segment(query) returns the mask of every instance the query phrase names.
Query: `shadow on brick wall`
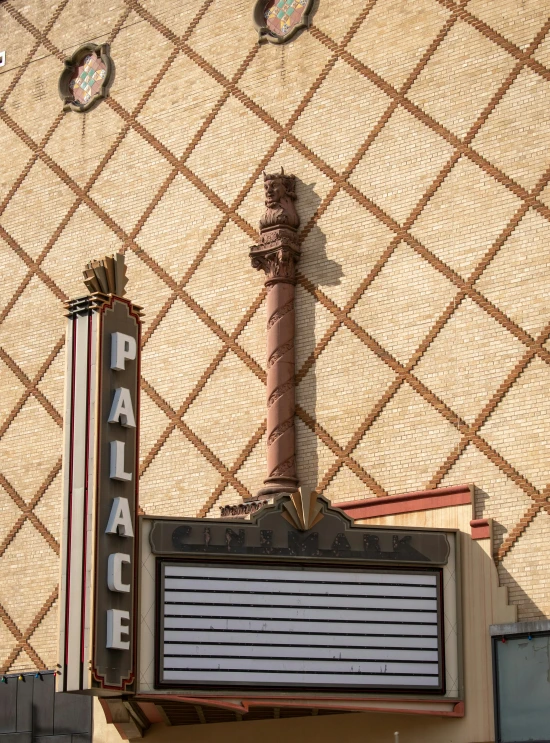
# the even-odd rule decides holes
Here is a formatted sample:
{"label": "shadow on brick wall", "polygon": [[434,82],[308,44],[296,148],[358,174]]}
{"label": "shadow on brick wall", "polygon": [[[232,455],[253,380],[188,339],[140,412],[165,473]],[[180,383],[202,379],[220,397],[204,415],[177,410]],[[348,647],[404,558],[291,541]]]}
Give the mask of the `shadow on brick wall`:
{"label": "shadow on brick wall", "polygon": [[[508,602],[518,606],[518,621],[531,621],[543,619],[548,619],[550,608],[548,601],[548,592],[546,591],[546,599],[542,605],[519,584],[513,573],[508,570],[503,562],[498,560],[498,552],[509,535],[509,528],[502,523],[497,518],[493,517],[493,538],[494,558],[497,565],[500,585],[508,587]],[[475,518],[484,518],[492,515],[492,510],[489,506],[491,494],[476,485],[474,489],[475,507]],[[523,545],[521,540],[526,538],[522,534],[519,538],[519,544]],[[541,563],[540,569],[546,569]],[[534,575],[530,582],[533,584]],[[510,548],[515,549],[515,545]]]}
{"label": "shadow on brick wall", "polygon": [[[297,403],[315,418],[317,407],[317,390],[316,367],[311,356],[316,346],[316,321],[316,309],[317,301],[312,294],[301,289],[299,279],[296,301],[297,349],[306,349],[306,359],[298,354],[296,371],[298,376]],[[316,223],[303,241],[301,261],[298,265],[299,273],[322,291],[327,287],[339,285],[343,274],[342,266],[337,262],[328,258],[326,252],[326,236]],[[316,489],[323,472],[319,472],[318,439],[311,429],[298,423],[297,449],[298,476],[304,492],[310,492]],[[315,189],[316,183],[307,184],[297,179],[298,210],[302,219],[302,229],[309,227],[303,213],[312,214],[316,213],[321,200]],[[304,363],[308,369],[304,376]]]}

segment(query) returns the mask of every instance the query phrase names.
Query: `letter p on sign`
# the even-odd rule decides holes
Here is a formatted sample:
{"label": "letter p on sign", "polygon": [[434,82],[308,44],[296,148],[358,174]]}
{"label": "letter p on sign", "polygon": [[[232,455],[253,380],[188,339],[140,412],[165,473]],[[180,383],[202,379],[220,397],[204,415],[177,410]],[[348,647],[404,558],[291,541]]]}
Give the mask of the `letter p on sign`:
{"label": "letter p on sign", "polygon": [[115,332],[111,334],[111,369],[120,371],[125,369],[125,360],[135,360],[136,356],[136,340],[132,337],[120,332]]}

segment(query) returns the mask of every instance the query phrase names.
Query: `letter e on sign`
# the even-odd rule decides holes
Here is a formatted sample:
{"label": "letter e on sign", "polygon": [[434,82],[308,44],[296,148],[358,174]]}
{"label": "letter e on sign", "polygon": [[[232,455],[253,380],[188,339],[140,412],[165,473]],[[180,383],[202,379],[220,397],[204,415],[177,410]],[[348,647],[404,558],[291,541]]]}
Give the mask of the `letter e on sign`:
{"label": "letter e on sign", "polygon": [[113,609],[107,610],[107,632],[106,647],[109,649],[129,650],[129,640],[123,640],[121,636],[129,636],[129,625],[123,625],[121,621],[125,620],[129,623],[130,615],[128,611]]}

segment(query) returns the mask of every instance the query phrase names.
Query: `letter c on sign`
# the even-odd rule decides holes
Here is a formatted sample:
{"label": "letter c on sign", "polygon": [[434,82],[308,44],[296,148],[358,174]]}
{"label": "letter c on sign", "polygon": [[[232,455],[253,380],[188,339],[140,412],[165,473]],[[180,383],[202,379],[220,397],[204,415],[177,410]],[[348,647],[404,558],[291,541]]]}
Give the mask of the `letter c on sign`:
{"label": "letter c on sign", "polygon": [[130,592],[131,586],[122,582],[122,565],[126,563],[131,564],[131,558],[129,554],[119,553],[113,553],[109,555],[107,576],[108,588],[112,591],[125,593]]}

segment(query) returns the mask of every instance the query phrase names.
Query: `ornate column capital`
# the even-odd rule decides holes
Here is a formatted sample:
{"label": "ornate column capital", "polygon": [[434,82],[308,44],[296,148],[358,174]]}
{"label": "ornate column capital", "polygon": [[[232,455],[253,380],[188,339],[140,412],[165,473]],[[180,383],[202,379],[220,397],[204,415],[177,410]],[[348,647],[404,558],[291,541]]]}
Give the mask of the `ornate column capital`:
{"label": "ornate column capital", "polygon": [[295,267],[300,255],[300,251],[297,231],[300,221],[294,203],[296,199],[295,186],[295,176],[285,174],[282,168],[280,174],[264,174],[265,203],[266,211],[260,222],[260,233],[258,245],[253,246],[249,254],[254,268],[265,271],[266,276],[265,285],[269,286],[279,282],[296,284]]}
{"label": "ornate column capital", "polygon": [[269,285],[279,282],[296,284],[296,274],[295,267],[300,254],[296,231],[288,228],[277,228],[261,234],[259,244],[253,247],[250,252],[250,257],[254,268],[265,271],[266,276],[265,284]]}

